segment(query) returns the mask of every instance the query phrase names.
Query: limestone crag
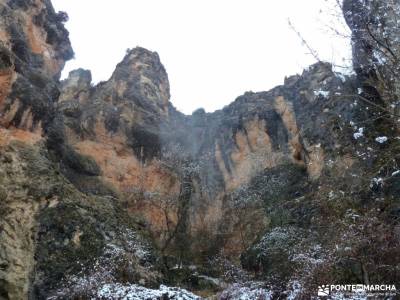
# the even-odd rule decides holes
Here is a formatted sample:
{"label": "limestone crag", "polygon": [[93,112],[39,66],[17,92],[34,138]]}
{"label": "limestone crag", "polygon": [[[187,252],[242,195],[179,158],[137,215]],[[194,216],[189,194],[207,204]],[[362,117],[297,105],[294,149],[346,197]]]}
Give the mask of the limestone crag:
{"label": "limestone crag", "polygon": [[[117,266],[129,257],[130,263],[138,265],[151,264],[151,247],[136,234],[138,226],[126,218],[118,203],[112,201],[108,198],[95,198],[82,194],[63,177],[46,148],[44,138],[56,117],[56,103],[60,95],[58,79],[65,62],[74,55],[68,39],[68,33],[63,26],[66,16],[61,13],[57,14],[49,1],[0,1],[0,111],[1,115],[0,142],[0,299],[42,299],[50,296],[50,292],[60,288],[60,279],[67,278],[69,274],[84,270],[90,272],[95,255],[100,255],[110,247],[116,248],[120,252],[106,255],[110,265],[108,281],[118,275],[112,273],[112,265]],[[157,281],[158,275],[149,270],[138,275],[130,274],[149,283]],[[134,251],[142,251],[139,257]],[[119,262],[115,261],[115,255],[119,256]],[[132,243],[128,248],[127,243]]]}
{"label": "limestone crag", "polygon": [[[54,114],[54,102],[58,100],[59,92],[57,86],[57,81],[66,60],[71,59],[73,52],[68,37],[68,33],[61,22],[67,21],[62,14],[56,14],[49,1],[0,1],[0,8],[2,17],[0,23],[0,84],[1,88],[0,99],[1,124],[3,128],[16,129],[22,129],[29,133],[22,133],[12,134],[16,138],[35,141],[43,132]],[[7,133],[2,129],[1,135],[7,137]]]}
{"label": "limestone crag", "polygon": [[[62,113],[65,125],[66,143],[72,146],[76,152],[94,159],[101,171],[98,177],[115,187],[132,213],[143,214],[158,238],[169,240],[165,232],[171,224],[176,227],[180,217],[178,212],[180,187],[186,172],[191,172],[190,181],[189,209],[185,218],[189,218],[188,236],[197,241],[200,233],[216,238],[220,234],[218,228],[227,222],[227,213],[232,210],[231,194],[246,185],[260,172],[285,164],[303,167],[311,180],[318,179],[324,167],[325,152],[335,147],[334,137],[325,139],[321,146],[321,137],[329,133],[329,114],[320,114],[327,101],[320,91],[352,93],[354,87],[344,84],[338,76],[334,74],[329,64],[317,64],[301,76],[290,79],[292,85],[279,87],[269,92],[259,93],[247,93],[222,110],[208,115],[201,110],[190,116],[185,116],[176,111],[169,103],[168,80],[157,55],[141,48],[131,50],[117,68],[110,80],[94,87],[90,86],[90,72],[82,70],[73,71],[64,82],[58,109]],[[246,244],[235,248],[237,256],[242,251]],[[254,218],[253,223],[265,224],[264,216],[261,220]],[[119,74],[130,74],[133,68],[133,75],[119,77]],[[161,198],[171,199],[160,205]],[[192,248],[207,250],[196,244]],[[264,225],[260,225],[257,231],[263,231]],[[136,73],[138,66],[146,67]],[[161,72],[160,78],[153,76]],[[310,119],[310,113],[316,116]],[[187,170],[189,163],[192,170]]]}

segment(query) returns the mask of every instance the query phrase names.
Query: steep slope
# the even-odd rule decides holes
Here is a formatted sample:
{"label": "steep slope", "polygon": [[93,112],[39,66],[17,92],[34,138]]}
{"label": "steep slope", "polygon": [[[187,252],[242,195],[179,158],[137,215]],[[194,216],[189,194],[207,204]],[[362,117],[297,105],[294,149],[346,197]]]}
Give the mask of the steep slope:
{"label": "steep slope", "polygon": [[2,114],[2,126],[20,128],[40,135],[51,119],[54,110],[53,103],[58,97],[57,80],[66,60],[71,58],[73,54],[68,38],[68,33],[62,25],[63,15],[56,14],[51,6],[47,2],[15,1],[0,1],[2,18],[0,23],[1,51],[1,80],[0,110]]}
{"label": "steep slope", "polygon": [[[232,243],[226,250],[239,255],[263,229],[267,221],[258,204],[248,214],[258,212],[259,218],[253,218],[249,232],[236,232],[235,207],[234,197],[260,172],[284,165],[290,166],[303,178],[305,183],[319,178],[324,167],[327,152],[335,147],[334,135],[330,135],[329,118],[332,112],[320,114],[329,101],[326,97],[330,93],[354,93],[354,87],[341,81],[328,64],[317,64],[300,76],[289,78],[288,84],[265,93],[247,93],[222,110],[209,114],[199,111],[190,116],[181,115],[168,102],[168,80],[156,54],[140,48],[130,51],[117,68],[110,80],[95,87],[90,87],[90,72],[81,70],[71,72],[70,77],[63,82],[62,100],[58,106],[64,118],[66,141],[77,152],[93,158],[101,170],[101,174],[94,174],[115,187],[131,213],[142,213],[164,248],[176,232],[168,232],[168,226],[175,230],[185,218],[185,240],[201,241],[204,245],[194,243],[193,248],[205,252],[213,239],[219,239],[219,235],[232,236],[216,242],[222,249],[225,242]],[[88,181],[86,186],[80,175],[78,182],[84,192],[96,190]],[[248,241],[239,241],[239,234],[247,237]],[[199,240],[200,235],[205,235],[210,242]],[[322,138],[329,135],[333,138],[325,138],[321,146]],[[131,74],[120,78],[118,74]],[[226,227],[226,232],[221,231],[220,227]],[[322,125],[317,131],[313,129]]]}
{"label": "steep slope", "polygon": [[29,277],[34,267],[34,244],[32,240],[34,227],[34,214],[38,211],[39,201],[25,201],[24,193],[11,192],[9,197],[8,189],[20,189],[28,191],[17,184],[21,181],[16,177],[12,179],[13,185],[6,178],[10,176],[14,170],[22,172],[21,166],[12,164],[12,168],[6,166],[13,161],[12,155],[5,155],[7,145],[15,140],[22,141],[27,145],[36,143],[42,139],[43,129],[50,121],[54,110],[53,103],[57,98],[59,93],[56,87],[56,82],[65,60],[71,57],[72,51],[67,37],[68,35],[58,19],[58,15],[48,6],[40,2],[34,4],[22,1],[0,1],[0,8],[2,17],[0,23],[0,84],[1,88],[0,97],[1,124],[0,133],[3,160],[2,165],[1,235],[0,296],[20,298],[27,294],[29,286]]}
{"label": "steep slope", "polygon": [[[105,255],[108,266],[104,281],[109,282],[119,277],[142,279],[144,284],[155,284],[160,276],[151,265],[155,261],[150,243],[135,232],[140,229],[124,212],[117,201],[109,197],[98,197],[82,194],[60,174],[60,169],[48,151],[45,140],[56,115],[55,103],[59,98],[58,80],[65,61],[73,55],[68,38],[68,33],[62,24],[66,16],[55,13],[49,1],[0,1],[0,80],[1,84],[0,99],[1,122],[0,135],[0,299],[43,299],[48,297],[56,290],[66,285],[66,278],[73,278],[81,273],[87,275],[93,273],[93,262]],[[70,293],[80,291],[75,287]]]}

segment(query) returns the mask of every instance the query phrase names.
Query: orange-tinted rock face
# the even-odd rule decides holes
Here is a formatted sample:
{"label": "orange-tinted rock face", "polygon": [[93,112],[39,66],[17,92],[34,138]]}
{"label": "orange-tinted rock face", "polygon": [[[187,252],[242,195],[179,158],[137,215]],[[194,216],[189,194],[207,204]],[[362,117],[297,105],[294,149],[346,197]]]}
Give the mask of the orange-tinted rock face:
{"label": "orange-tinted rock face", "polygon": [[[27,157],[20,157],[15,147],[21,147],[30,154],[43,146],[43,126],[47,126],[53,118],[54,106],[58,93],[56,86],[57,80],[66,60],[70,58],[72,53],[69,42],[67,33],[60,22],[56,20],[56,15],[49,1],[12,1],[0,0],[0,153],[9,152],[8,164],[2,165],[0,177],[0,188],[8,189],[12,185],[18,187],[8,192],[8,198],[1,197],[0,202],[2,209],[0,213],[0,264],[7,267],[0,267],[0,299],[28,299],[28,294],[32,287],[32,281],[35,264],[37,218],[40,208],[40,197],[35,198],[28,191],[31,179],[26,170],[32,166],[26,164]],[[5,182],[4,170],[11,174],[9,180]],[[19,193],[13,191],[20,188]]]}
{"label": "orange-tinted rock face", "polygon": [[33,23],[32,16],[36,13],[28,10],[26,20],[27,24],[24,28],[25,33],[28,41],[28,45],[33,53],[42,56],[44,60],[43,70],[51,77],[56,76],[59,74],[64,66],[64,62],[62,59],[58,59],[56,55],[55,50],[52,46],[46,43],[47,35],[43,28],[41,28]]}
{"label": "orange-tinted rock face", "polygon": [[0,73],[0,107],[4,106],[4,102],[7,97],[11,91],[11,88],[13,83],[15,79],[15,73],[13,69],[11,68],[6,68],[8,69],[1,70]]}
{"label": "orange-tinted rock face", "polygon": [[143,218],[147,221],[153,234],[161,244],[167,237],[168,227],[177,225],[177,203],[180,187],[180,179],[176,172],[164,163],[160,156],[160,133],[161,123],[167,120],[169,100],[169,86],[166,74],[156,54],[141,48],[137,48],[128,53],[124,59],[119,65],[109,81],[92,88],[90,71],[78,70],[71,72],[69,78],[62,83],[62,93],[60,97],[59,110],[64,116],[66,144],[70,145],[77,153],[92,157],[101,170],[100,179],[115,188],[128,211],[133,215]]}
{"label": "orange-tinted rock face", "polygon": [[127,146],[126,136],[122,132],[118,132],[113,134],[108,133],[104,127],[103,123],[98,121],[95,128],[96,138],[92,140],[78,140],[76,136],[69,135],[69,142],[78,153],[92,157],[101,169],[100,179],[109,184],[117,190],[126,208],[132,215],[140,218],[146,220],[153,235],[161,247],[168,237],[167,235],[169,226],[176,226],[178,218],[177,215],[177,204],[176,200],[179,194],[180,182],[176,174],[164,167],[162,161],[155,159],[144,163],[138,159],[132,149]]}
{"label": "orange-tinted rock face", "polygon": [[[185,220],[187,239],[193,242],[193,249],[204,250],[197,243],[201,236],[208,236],[210,240],[218,239],[222,223],[226,231],[223,235],[226,254],[237,255],[253,242],[268,225],[269,219],[263,212],[261,202],[246,204],[242,207],[243,214],[238,213],[233,195],[246,188],[261,174],[288,164],[292,164],[308,170],[308,179],[317,181],[324,167],[325,153],[322,145],[311,142],[303,130],[304,116],[297,116],[297,104],[282,92],[274,92],[245,94],[243,102],[239,99],[224,110],[212,114],[198,113],[189,117],[184,117],[169,105],[169,89],[167,75],[156,54],[141,48],[132,49],[117,67],[110,80],[93,87],[90,82],[91,78],[90,71],[80,70],[72,71],[68,79],[64,81],[58,109],[63,114],[64,122],[65,143],[81,154],[92,157],[101,170],[99,178],[115,188],[129,212],[144,219],[161,247],[171,239],[172,232]],[[318,70],[310,75],[316,86],[327,70],[322,66],[323,71]],[[182,188],[186,183],[189,191],[185,197]],[[315,101],[306,97],[307,102]]]}
{"label": "orange-tinted rock face", "polygon": [[299,136],[299,130],[297,126],[296,119],[293,109],[293,104],[284,99],[282,96],[278,96],[275,100],[275,108],[278,113],[281,117],[285,127],[286,127],[289,137],[289,144],[293,157],[293,159],[297,161],[301,161],[301,157],[302,147],[300,143]]}
{"label": "orange-tinted rock face", "polygon": [[[127,63],[131,65],[131,70],[129,73],[134,80],[138,80],[139,88],[139,93],[150,102],[154,102],[160,109],[162,114],[167,113],[168,109],[170,95],[168,79],[164,70],[161,64],[155,68],[153,66],[154,62],[152,57],[147,52],[135,51],[127,57]],[[122,82],[118,77],[118,74],[114,74],[116,80],[118,85],[117,91],[122,95],[127,91],[127,84],[132,78],[124,78]],[[135,74],[140,74],[138,79],[132,77],[137,75]],[[153,80],[155,75],[158,80]]]}
{"label": "orange-tinted rock face", "polygon": [[10,142],[15,141],[19,141],[29,145],[33,145],[40,141],[42,139],[42,135],[41,132],[32,132],[20,129],[12,128],[7,129],[1,128],[0,129],[0,145],[4,146],[9,144]]}
{"label": "orange-tinted rock face", "polygon": [[[58,94],[54,79],[57,79],[66,60],[70,58],[72,54],[68,38],[68,33],[58,19],[58,16],[48,2],[38,0],[33,3],[21,1],[9,1],[1,0],[0,5],[3,13],[0,23],[0,124],[3,135],[10,137],[6,139],[17,139],[30,143],[39,139],[42,133],[42,127],[50,122],[53,114],[54,106]],[[5,134],[6,129],[10,131]],[[28,131],[24,135],[23,131]]]}
{"label": "orange-tinted rock face", "polygon": [[121,137],[115,136],[107,138],[103,136],[102,141],[96,141],[86,140],[73,143],[74,147],[79,153],[93,157],[97,163],[101,168],[102,172],[101,177],[106,181],[110,183],[122,193],[130,194],[135,188],[139,188],[150,193],[158,193],[163,196],[172,194],[179,190],[179,185],[177,185],[177,179],[163,168],[161,163],[155,160],[144,164],[138,160],[131,149],[127,148],[126,144],[121,143]]}
{"label": "orange-tinted rock face", "polygon": [[[71,58],[73,53],[68,38],[68,33],[61,24],[62,18],[54,12],[54,10],[47,2],[40,0],[35,1],[33,5],[25,1],[17,2],[2,0],[0,4],[6,14],[0,24],[0,42],[10,50],[24,62],[29,63],[34,59],[32,55],[38,55],[42,57],[43,61],[39,71],[50,77],[58,77],[64,65],[65,61]],[[25,47],[24,53],[20,52]]]}
{"label": "orange-tinted rock face", "polygon": [[275,166],[284,160],[286,154],[279,150],[272,149],[271,139],[266,130],[266,120],[259,120],[258,115],[253,119],[244,124],[244,130],[236,133],[234,137],[234,141],[236,146],[230,154],[230,167],[231,171],[228,172],[224,162],[220,148],[219,144],[216,144],[215,158],[224,177],[225,186],[228,192],[238,188],[242,185],[246,184],[258,173],[266,168],[270,168]]}
{"label": "orange-tinted rock face", "polygon": [[71,100],[75,100],[77,102],[82,104],[89,99],[91,87],[92,76],[90,71],[82,69],[79,69],[74,71],[70,72],[68,79],[67,79],[62,82],[62,93],[59,98],[59,102]]}

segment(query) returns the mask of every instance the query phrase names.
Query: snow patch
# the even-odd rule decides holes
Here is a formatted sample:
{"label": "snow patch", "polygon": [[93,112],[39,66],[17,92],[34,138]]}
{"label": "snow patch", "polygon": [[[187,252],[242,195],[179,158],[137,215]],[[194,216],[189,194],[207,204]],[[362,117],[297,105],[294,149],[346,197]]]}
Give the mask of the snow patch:
{"label": "snow patch", "polygon": [[300,294],[302,290],[302,286],[301,286],[300,282],[296,281],[293,281],[292,285],[292,289],[291,289],[287,298],[289,300],[293,300],[297,299],[297,298]]}
{"label": "snow patch", "polygon": [[370,188],[373,188],[374,186],[378,187],[382,186],[384,181],[383,182],[383,178],[379,177],[380,178],[372,178],[370,185]]}
{"label": "snow patch", "polygon": [[388,141],[388,138],[385,136],[382,136],[375,138],[375,141],[381,144],[382,144]]}
{"label": "snow patch", "polygon": [[252,283],[240,284],[234,284],[227,289],[221,294],[220,299],[227,299],[248,300],[255,300],[253,299],[262,300],[271,300],[273,293],[265,288],[262,283],[250,282]]}
{"label": "snow patch", "polygon": [[362,127],[360,127],[357,132],[356,131],[353,135],[354,139],[356,139],[356,140],[364,136],[364,128]]}
{"label": "snow patch", "polygon": [[343,84],[346,80],[346,78],[344,74],[337,72],[335,73],[336,77],[338,77],[342,82]]}
{"label": "snow patch", "polygon": [[137,285],[133,284],[129,285],[124,285],[116,283],[111,284],[106,284],[99,288],[97,292],[97,297],[101,298],[110,299],[127,300],[158,299],[165,299],[188,300],[200,300],[201,298],[186,290],[178,288],[161,285],[159,289],[150,289]]}
{"label": "snow patch", "polygon": [[314,91],[314,95],[317,96],[321,95],[322,96],[325,98],[328,98],[330,94],[330,92],[329,91],[319,90],[318,91]]}

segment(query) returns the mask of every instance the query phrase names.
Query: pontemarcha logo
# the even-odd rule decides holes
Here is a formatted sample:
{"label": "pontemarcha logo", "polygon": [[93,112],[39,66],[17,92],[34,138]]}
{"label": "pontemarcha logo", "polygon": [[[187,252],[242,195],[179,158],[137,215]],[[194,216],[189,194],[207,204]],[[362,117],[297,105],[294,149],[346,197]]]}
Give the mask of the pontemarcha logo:
{"label": "pontemarcha logo", "polygon": [[329,285],[320,285],[322,286],[318,286],[318,296],[329,296],[330,294],[330,289]]}

